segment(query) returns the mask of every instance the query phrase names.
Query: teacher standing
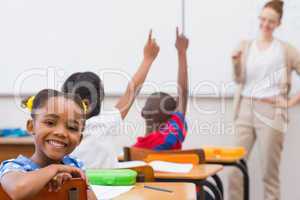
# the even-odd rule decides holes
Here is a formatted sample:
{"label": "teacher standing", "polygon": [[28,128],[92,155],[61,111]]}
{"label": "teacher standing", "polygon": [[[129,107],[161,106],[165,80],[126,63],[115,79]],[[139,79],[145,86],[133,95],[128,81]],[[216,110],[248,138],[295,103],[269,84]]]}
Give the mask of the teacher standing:
{"label": "teacher standing", "polygon": [[[238,86],[234,99],[235,115],[235,129],[236,145],[244,147],[247,151],[247,159],[255,143],[258,142],[259,150],[259,155],[254,155],[260,157],[263,178],[264,190],[264,200],[276,200],[280,199],[280,187],[279,170],[284,140],[284,133],[287,127],[288,117],[286,108],[299,102],[299,96],[295,96],[289,99],[288,94],[291,87],[291,74],[294,69],[300,75],[300,55],[295,48],[289,44],[274,37],[273,32],[280,26],[283,14],[283,2],[278,0],[272,0],[265,5],[261,12],[260,19],[260,34],[256,39],[249,41],[242,41],[239,46],[238,50],[233,54],[232,58],[234,66],[234,78]],[[242,177],[238,171],[233,170],[230,176],[229,191],[229,200],[242,200]]]}

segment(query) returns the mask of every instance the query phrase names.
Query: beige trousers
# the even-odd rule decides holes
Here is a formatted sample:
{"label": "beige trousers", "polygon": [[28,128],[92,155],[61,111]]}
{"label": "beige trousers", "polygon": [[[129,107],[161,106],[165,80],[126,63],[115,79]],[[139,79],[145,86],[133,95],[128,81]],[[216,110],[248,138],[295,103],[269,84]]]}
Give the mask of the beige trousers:
{"label": "beige trousers", "polygon": [[[243,146],[247,151],[246,161],[248,159],[255,142],[258,142],[259,151],[259,155],[253,155],[259,157],[263,176],[262,178],[264,187],[264,200],[280,200],[280,189],[279,170],[281,158],[281,153],[283,148],[284,134],[284,125],[287,124],[281,114],[276,114],[274,106],[270,104],[261,102],[260,101],[243,98],[241,103],[240,111],[235,122],[236,146]],[[242,177],[241,172],[234,168],[229,175],[229,200],[243,200]]]}

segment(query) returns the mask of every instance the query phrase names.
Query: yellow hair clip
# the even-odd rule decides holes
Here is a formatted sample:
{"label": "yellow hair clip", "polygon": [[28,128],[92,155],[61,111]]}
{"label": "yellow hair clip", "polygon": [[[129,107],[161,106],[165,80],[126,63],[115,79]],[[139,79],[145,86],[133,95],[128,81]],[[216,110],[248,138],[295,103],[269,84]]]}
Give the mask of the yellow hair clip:
{"label": "yellow hair clip", "polygon": [[82,104],[84,112],[85,113],[87,113],[87,106],[85,102],[83,101],[82,100]]}
{"label": "yellow hair clip", "polygon": [[32,111],[34,99],[35,99],[35,96],[31,96],[27,101],[26,104],[26,108],[30,111]]}

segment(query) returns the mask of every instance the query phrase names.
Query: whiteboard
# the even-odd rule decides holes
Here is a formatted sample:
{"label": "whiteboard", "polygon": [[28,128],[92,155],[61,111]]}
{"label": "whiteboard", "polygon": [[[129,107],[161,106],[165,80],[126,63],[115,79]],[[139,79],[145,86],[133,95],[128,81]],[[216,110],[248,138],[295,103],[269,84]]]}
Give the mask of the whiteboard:
{"label": "whiteboard", "polygon": [[191,77],[192,88],[191,92],[194,94],[203,93],[212,93],[224,95],[232,95],[234,91],[234,83],[232,79],[232,74],[231,55],[234,50],[242,39],[250,38],[251,34],[251,28],[250,24],[251,20],[251,15],[254,8],[252,8],[252,0],[229,0],[223,1],[217,0],[201,1],[193,0],[191,1],[187,1],[187,10],[186,22],[187,32],[190,39],[189,59],[190,71],[193,71]]}
{"label": "whiteboard", "polygon": [[[46,1],[32,0],[21,1],[1,0],[0,5],[0,22],[1,26],[0,39],[0,66],[3,71],[3,77],[0,86],[0,94],[33,93],[43,88],[54,88],[59,89],[66,78],[72,73],[79,71],[93,71],[100,75],[104,82],[106,94],[120,94],[125,91],[128,82],[138,67],[142,59],[144,46],[150,27],[161,49],[160,53],[152,66],[142,91],[144,94],[159,90],[167,91],[172,93],[176,91],[177,69],[177,56],[175,46],[175,26],[182,26],[182,0],[132,0],[128,1],[120,0],[51,0]],[[185,0],[185,26],[186,34],[190,41],[188,56],[190,87],[190,95],[232,95],[235,86],[232,80],[232,71],[230,55],[240,40],[253,38],[257,35],[258,19],[259,12],[265,1],[255,0],[228,0],[224,1],[216,0]],[[290,42],[300,50],[300,18],[299,14],[300,2],[296,0],[290,0],[286,2],[285,14],[283,24],[276,34],[282,39]],[[300,89],[299,78],[294,75],[293,80],[294,92]]]}
{"label": "whiteboard", "polygon": [[174,48],[176,26],[180,24],[181,1],[177,0],[132,0],[128,1],[120,0],[51,0],[46,1],[34,0],[19,1],[1,0],[0,5],[0,22],[1,26],[0,49],[0,66],[5,75],[0,86],[0,93],[12,93],[16,90],[22,93],[30,93],[46,87],[58,88],[71,73],[79,71],[93,71],[99,74],[101,72],[105,74],[104,79],[106,93],[120,93],[124,91],[129,79],[137,69],[142,60],[143,48],[148,36],[148,32],[152,27],[154,36],[161,47],[161,51],[147,79],[154,82],[166,81],[175,79],[177,62],[175,47]]}

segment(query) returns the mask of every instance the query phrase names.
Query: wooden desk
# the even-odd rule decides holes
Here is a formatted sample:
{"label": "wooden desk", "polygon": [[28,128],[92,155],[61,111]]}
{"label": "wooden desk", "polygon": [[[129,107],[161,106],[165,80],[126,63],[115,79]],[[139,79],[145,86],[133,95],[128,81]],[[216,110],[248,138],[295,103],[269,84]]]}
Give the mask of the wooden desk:
{"label": "wooden desk", "polygon": [[242,147],[206,147],[204,149],[206,157],[206,163],[213,164],[221,164],[225,166],[235,167],[239,169],[243,175],[244,187],[244,200],[249,200],[249,180],[248,169],[246,161],[244,159],[246,155],[246,150]]}
{"label": "wooden desk", "polygon": [[[135,187],[130,191],[124,194],[123,194],[116,198],[113,199],[115,200],[156,200],[154,199],[161,200],[196,200],[196,188],[194,184],[190,183],[160,183],[156,182],[154,183],[137,183]],[[144,187],[145,185],[150,186],[161,188],[173,191],[172,193],[153,190],[145,188]]]}
{"label": "wooden desk", "polygon": [[[219,157],[221,158],[215,157],[207,157],[205,158],[205,162],[210,162],[208,163],[212,162],[225,163],[230,163],[238,161],[244,158],[242,157],[238,156],[240,157]],[[122,155],[118,156],[118,160],[119,162],[123,162],[124,161],[124,157],[125,156]]]}
{"label": "wooden desk", "polygon": [[35,147],[34,146],[34,142],[32,137],[28,137],[12,138],[6,138],[0,137],[0,162],[1,162],[8,159],[15,158],[19,155],[22,154],[22,155],[30,157],[34,152]]}
{"label": "wooden desk", "polygon": [[244,158],[244,156],[238,156],[234,157],[206,157],[206,162],[211,163],[230,163],[237,162]]}
{"label": "wooden desk", "polygon": [[173,173],[159,172],[155,172],[154,174],[155,178],[160,179],[180,179],[199,180],[203,180],[216,174],[224,168],[222,167],[224,166],[220,165],[202,164],[200,165],[195,165],[189,173]]}
{"label": "wooden desk", "polygon": [[[223,199],[223,185],[221,180],[217,175],[217,173],[221,171],[224,167],[222,165],[202,164],[200,165],[195,165],[189,173],[175,173],[155,172],[154,174],[156,181],[171,182],[188,182],[193,183],[200,187],[200,199],[204,199],[205,197],[203,186],[207,186],[213,193],[215,195],[215,199],[218,200]],[[210,177],[212,177],[216,183],[216,185],[212,184],[208,181],[206,179]]]}

